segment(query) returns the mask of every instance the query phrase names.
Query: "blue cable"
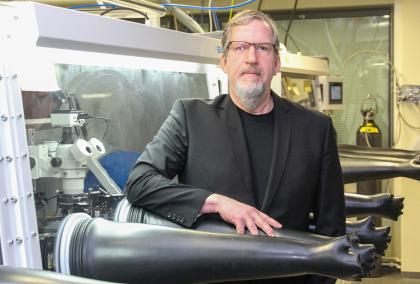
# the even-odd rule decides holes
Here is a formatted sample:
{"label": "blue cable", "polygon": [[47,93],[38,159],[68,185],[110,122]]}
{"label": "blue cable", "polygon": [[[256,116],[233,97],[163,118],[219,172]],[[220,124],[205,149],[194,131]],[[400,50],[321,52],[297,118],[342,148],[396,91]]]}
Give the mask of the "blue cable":
{"label": "blue cable", "polygon": [[79,5],[68,7],[68,9],[81,9],[85,8],[100,7],[108,7],[115,8],[119,7],[118,5],[110,4],[88,4],[84,5]]}
{"label": "blue cable", "polygon": [[219,7],[212,7],[196,6],[192,5],[174,4],[161,4],[162,6],[167,7],[177,7],[181,8],[190,9],[208,10],[215,11],[226,10],[241,7],[249,4],[256,1],[257,0],[249,0],[242,3],[229,6]]}
{"label": "blue cable", "polygon": [[213,11],[212,14],[215,22],[216,30],[219,31],[221,30],[220,25],[220,23],[216,12]]}

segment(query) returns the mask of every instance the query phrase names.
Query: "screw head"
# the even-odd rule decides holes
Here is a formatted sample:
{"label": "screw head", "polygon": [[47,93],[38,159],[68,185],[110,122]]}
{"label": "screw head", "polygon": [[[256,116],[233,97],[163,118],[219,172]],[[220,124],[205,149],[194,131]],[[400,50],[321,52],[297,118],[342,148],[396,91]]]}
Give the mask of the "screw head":
{"label": "screw head", "polygon": [[24,240],[20,237],[16,237],[16,240],[15,240],[17,244],[21,244],[23,241]]}
{"label": "screw head", "polygon": [[4,204],[8,203],[9,199],[5,197],[3,197],[2,201],[4,202],[2,203],[6,203]]}
{"label": "screw head", "polygon": [[23,115],[22,114],[18,114],[17,117],[17,118],[21,119],[19,118],[22,118]]}
{"label": "screw head", "polygon": [[22,158],[26,158],[28,156],[27,153],[23,153],[22,156]]}
{"label": "screw head", "polygon": [[14,241],[10,239],[6,241],[8,242],[7,243],[10,245],[11,245],[15,242]]}
{"label": "screw head", "polygon": [[0,162],[4,160],[4,157],[0,156]]}
{"label": "screw head", "polygon": [[8,119],[7,115],[2,115],[1,118],[3,121],[7,121]]}
{"label": "screw head", "polygon": [[6,161],[8,162],[10,162],[14,159],[10,156],[6,156]]}
{"label": "screw head", "polygon": [[19,200],[14,196],[13,196],[9,199],[14,203],[15,203]]}
{"label": "screw head", "polygon": [[32,194],[30,191],[29,194],[28,192],[26,196],[28,197],[26,198],[30,198],[32,195]]}
{"label": "screw head", "polygon": [[31,235],[33,238],[37,236],[37,233],[35,232],[31,232]]}

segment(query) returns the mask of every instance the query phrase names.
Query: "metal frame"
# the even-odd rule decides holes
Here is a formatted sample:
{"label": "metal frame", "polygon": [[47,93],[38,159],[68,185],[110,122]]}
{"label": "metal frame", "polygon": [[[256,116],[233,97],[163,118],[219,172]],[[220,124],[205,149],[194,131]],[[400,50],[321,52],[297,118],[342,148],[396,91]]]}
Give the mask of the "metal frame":
{"label": "metal frame", "polygon": [[[10,63],[13,47],[11,34],[0,32],[0,45],[2,49],[0,56],[0,98],[0,190],[0,241],[3,264],[8,265],[35,268],[42,268],[34,198],[30,171],[29,160],[20,88],[18,82],[18,76],[13,70]],[[1,26],[12,24],[15,18],[0,13]]]}
{"label": "metal frame", "polygon": [[198,35],[194,35],[125,21],[108,18],[77,11],[50,6],[38,3],[17,3],[11,5],[26,10],[28,18],[35,27],[37,33],[36,46],[43,47],[76,50],[156,58],[187,61],[203,63],[217,64],[220,47],[219,41]]}

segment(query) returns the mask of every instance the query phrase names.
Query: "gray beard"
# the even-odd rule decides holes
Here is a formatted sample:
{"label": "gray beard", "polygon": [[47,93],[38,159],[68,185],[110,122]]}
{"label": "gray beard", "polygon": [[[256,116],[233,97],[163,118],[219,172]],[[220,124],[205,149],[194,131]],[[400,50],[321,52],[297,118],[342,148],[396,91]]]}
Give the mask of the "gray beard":
{"label": "gray beard", "polygon": [[239,82],[236,85],[236,93],[239,99],[244,107],[249,110],[254,110],[259,106],[262,99],[263,99],[264,89],[263,83],[261,82],[251,87],[246,87],[242,86]]}

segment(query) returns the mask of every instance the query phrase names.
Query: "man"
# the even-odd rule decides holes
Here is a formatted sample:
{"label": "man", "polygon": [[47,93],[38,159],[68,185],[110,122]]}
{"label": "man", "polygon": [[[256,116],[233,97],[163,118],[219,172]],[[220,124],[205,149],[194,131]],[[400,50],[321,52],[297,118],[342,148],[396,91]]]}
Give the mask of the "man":
{"label": "man", "polygon": [[[314,223],[318,234],[336,236],[345,234],[345,216],[343,186],[334,130],[330,119],[320,113],[316,113],[282,99],[270,91],[271,78],[279,71],[280,63],[278,52],[279,41],[275,23],[264,14],[256,11],[243,11],[232,18],[226,27],[222,40],[224,52],[219,61],[229,80],[229,95],[218,97],[212,100],[187,99],[176,101],[169,116],[137,162],[127,182],[127,197],[130,202],[184,226],[191,227],[199,215],[212,213],[235,225],[238,235],[248,230],[253,234],[258,234],[258,228],[273,236],[273,228],[284,227],[307,232],[310,221]],[[274,280],[270,283],[305,283],[304,277]],[[178,175],[178,182],[171,180]]]}

